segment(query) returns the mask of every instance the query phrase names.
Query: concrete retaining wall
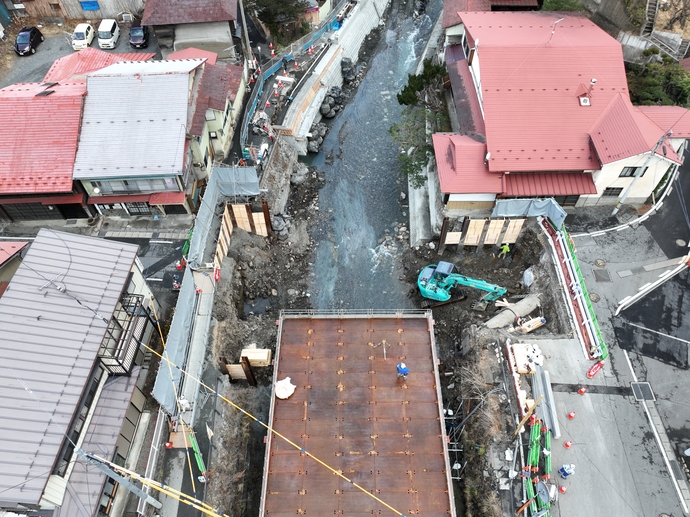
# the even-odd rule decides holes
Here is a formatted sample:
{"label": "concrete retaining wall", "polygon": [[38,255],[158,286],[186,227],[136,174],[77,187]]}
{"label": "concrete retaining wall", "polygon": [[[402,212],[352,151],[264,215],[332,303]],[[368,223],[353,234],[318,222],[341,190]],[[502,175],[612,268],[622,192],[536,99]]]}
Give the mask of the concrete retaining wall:
{"label": "concrete retaining wall", "polygon": [[339,30],[330,34],[329,39],[331,47],[314,69],[309,78],[293,101],[291,106],[285,117],[283,125],[285,138],[293,140],[292,147],[298,149],[300,154],[306,155],[306,136],[313,123],[320,119],[319,109],[328,89],[333,86],[341,87],[343,83],[340,66],[341,58],[346,57],[356,61],[363,42],[368,34],[381,23],[384,14],[390,0],[362,0],[350,13]]}

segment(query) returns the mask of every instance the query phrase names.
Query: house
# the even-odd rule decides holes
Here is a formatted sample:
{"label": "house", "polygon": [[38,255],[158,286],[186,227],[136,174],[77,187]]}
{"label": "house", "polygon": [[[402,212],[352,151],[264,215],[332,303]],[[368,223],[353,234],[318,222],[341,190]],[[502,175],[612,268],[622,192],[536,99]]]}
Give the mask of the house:
{"label": "house", "polygon": [[56,83],[24,83],[12,85],[0,90],[0,134],[3,144],[0,154],[0,220],[5,222],[41,219],[58,219],[94,216],[87,206],[84,190],[73,183],[72,176],[76,155],[86,86],[83,81]]}
{"label": "house", "polygon": [[235,48],[240,43],[237,22],[237,0],[201,0],[191,3],[181,0],[147,0],[142,18],[142,24],[153,28],[165,59],[169,53],[191,47],[207,50],[216,53],[221,59],[234,58],[241,53],[241,47]]}
{"label": "house", "polygon": [[108,52],[92,47],[88,47],[85,49],[55,60],[43,80],[44,83],[70,80],[74,81],[79,80],[86,80],[86,74],[106,67],[118,62],[125,61],[148,61],[154,57],[156,53],[144,53],[140,52],[124,53],[114,53]]}
{"label": "house", "polygon": [[582,15],[544,12],[459,12],[460,23],[446,30],[445,55],[459,126],[459,133],[432,135],[444,208],[469,212],[492,207],[497,198],[552,197],[563,206],[585,206],[617,203],[625,195],[630,204],[643,204],[668,173],[681,165],[686,138],[690,137],[690,117],[687,109],[676,107],[634,107],[630,100],[620,44]]}
{"label": "house", "polygon": [[222,162],[227,155],[237,123],[241,122],[240,115],[244,99],[248,74],[246,66],[241,66],[222,63],[216,64],[217,54],[189,47],[188,49],[170,54],[168,59],[182,59],[205,58],[206,62],[200,72],[201,76],[194,97],[194,110],[189,134],[193,137],[191,143],[196,155],[202,157],[208,154],[210,162]]}
{"label": "house", "polygon": [[14,514],[54,516],[86,517],[109,514],[113,506],[126,492],[100,470],[85,464],[80,452],[92,453],[121,465],[130,465],[130,453],[145,400],[139,375],[145,353],[140,343],[148,343],[154,328],[150,313],[155,303],[136,259],[137,245],[42,229],[34,240],[0,300],[0,406],[4,414],[0,427],[3,437],[0,448],[0,515],[5,510]]}
{"label": "house", "polygon": [[442,27],[447,34],[454,28],[461,24],[460,17],[460,13],[469,12],[492,11],[533,11],[540,10],[543,4],[543,0],[445,0],[442,15]]}
{"label": "house", "polygon": [[193,111],[192,107],[193,93],[198,86],[205,59],[188,59],[175,61],[121,62],[87,74],[87,95],[84,105],[82,127],[72,178],[80,182],[88,196],[88,203],[93,204],[98,212],[104,214],[152,214],[151,206],[158,206],[165,213],[191,213],[197,193],[197,181],[202,178],[195,175],[192,163],[202,163],[205,171],[212,163],[210,155],[193,157],[188,135]]}
{"label": "house", "polygon": [[17,270],[21,261],[21,257],[29,242],[21,242],[14,241],[10,242],[0,242],[0,298],[9,284],[9,281]]}
{"label": "house", "polygon": [[118,19],[124,14],[142,12],[144,5],[143,0],[128,0],[124,2],[117,0],[31,0],[21,3],[10,3],[14,8],[20,17],[27,16],[38,19],[42,21],[55,23],[64,22],[64,18],[74,20],[98,20],[107,18]]}

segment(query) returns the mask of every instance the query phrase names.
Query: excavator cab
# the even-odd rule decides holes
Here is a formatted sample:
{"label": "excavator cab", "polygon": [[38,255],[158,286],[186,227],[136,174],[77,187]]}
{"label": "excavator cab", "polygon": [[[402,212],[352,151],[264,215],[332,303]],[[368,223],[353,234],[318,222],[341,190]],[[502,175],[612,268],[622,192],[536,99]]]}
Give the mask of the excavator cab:
{"label": "excavator cab", "polygon": [[454,264],[448,262],[440,261],[436,267],[435,271],[435,275],[438,281],[444,281],[450,275],[457,272]]}

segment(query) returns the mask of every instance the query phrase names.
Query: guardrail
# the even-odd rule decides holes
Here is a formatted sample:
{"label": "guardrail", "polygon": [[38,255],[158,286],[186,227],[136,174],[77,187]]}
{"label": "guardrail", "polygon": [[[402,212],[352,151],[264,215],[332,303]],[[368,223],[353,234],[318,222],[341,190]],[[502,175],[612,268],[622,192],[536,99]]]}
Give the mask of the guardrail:
{"label": "guardrail", "polygon": [[582,296],[595,336],[596,340],[602,351],[600,359],[605,359],[608,355],[608,350],[605,344],[595,312],[593,308],[577,257],[576,257],[574,244],[572,239],[567,232],[565,226],[562,226],[561,231],[565,240],[573,267],[579,281],[582,292]]}

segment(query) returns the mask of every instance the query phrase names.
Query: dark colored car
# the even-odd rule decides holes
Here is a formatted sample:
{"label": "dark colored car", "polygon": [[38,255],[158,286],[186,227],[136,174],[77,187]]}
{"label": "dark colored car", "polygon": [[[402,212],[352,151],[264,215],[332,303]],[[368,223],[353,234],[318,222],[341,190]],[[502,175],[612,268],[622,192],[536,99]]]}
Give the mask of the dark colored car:
{"label": "dark colored car", "polygon": [[20,55],[34,54],[38,45],[44,40],[44,37],[40,31],[35,27],[23,27],[17,36],[14,48],[15,52]]}
{"label": "dark colored car", "polygon": [[135,20],[132,24],[130,31],[130,36],[129,40],[131,47],[136,48],[145,48],[148,46],[149,38],[149,30],[147,26],[141,26],[141,20]]}

